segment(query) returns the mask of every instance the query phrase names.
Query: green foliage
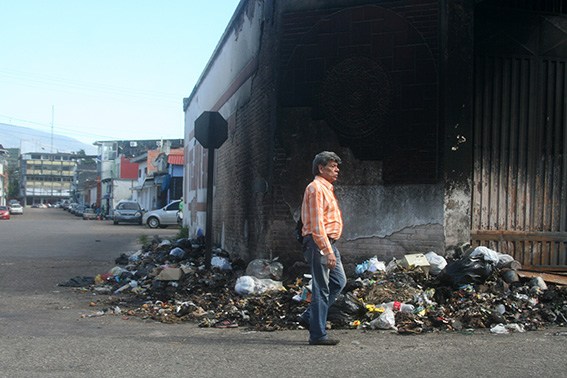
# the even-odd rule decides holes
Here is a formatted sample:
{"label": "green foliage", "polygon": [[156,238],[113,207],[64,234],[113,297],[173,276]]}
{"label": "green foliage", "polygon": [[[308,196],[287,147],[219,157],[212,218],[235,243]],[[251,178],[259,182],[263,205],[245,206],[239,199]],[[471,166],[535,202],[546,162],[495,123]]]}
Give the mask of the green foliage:
{"label": "green foliage", "polygon": [[147,247],[149,244],[149,236],[147,235],[140,235],[138,239],[138,240],[142,247],[143,248]]}
{"label": "green foliage", "polygon": [[9,176],[9,180],[8,195],[9,198],[19,198],[20,193],[19,190],[20,188],[19,179],[11,176]]}
{"label": "green foliage", "polygon": [[179,231],[176,236],[176,239],[181,239],[188,238],[189,232],[189,231],[188,227],[181,227]]}

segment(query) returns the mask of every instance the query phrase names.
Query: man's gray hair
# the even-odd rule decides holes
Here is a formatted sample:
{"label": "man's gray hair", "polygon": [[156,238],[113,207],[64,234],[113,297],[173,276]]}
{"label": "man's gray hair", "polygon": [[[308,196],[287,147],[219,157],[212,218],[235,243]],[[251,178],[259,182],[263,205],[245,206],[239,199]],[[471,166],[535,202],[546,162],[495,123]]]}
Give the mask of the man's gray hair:
{"label": "man's gray hair", "polygon": [[326,166],[329,162],[333,161],[337,163],[337,164],[341,164],[342,162],[341,158],[335,153],[330,151],[323,151],[315,156],[315,157],[312,164],[312,172],[314,176],[318,175],[319,173],[319,165],[321,165]]}

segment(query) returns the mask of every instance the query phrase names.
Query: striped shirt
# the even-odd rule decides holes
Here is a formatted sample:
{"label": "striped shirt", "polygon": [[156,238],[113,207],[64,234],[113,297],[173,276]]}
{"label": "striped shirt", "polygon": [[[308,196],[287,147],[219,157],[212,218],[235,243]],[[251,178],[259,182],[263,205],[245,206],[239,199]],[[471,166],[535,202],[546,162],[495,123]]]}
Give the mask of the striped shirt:
{"label": "striped shirt", "polygon": [[325,179],[319,176],[315,176],[314,180],[306,187],[304,194],[301,212],[301,216],[303,224],[302,232],[303,236],[311,234],[315,242],[323,254],[329,254],[333,252],[329,238],[338,240],[342,234],[343,224],[342,217],[334,191],[333,185]]}

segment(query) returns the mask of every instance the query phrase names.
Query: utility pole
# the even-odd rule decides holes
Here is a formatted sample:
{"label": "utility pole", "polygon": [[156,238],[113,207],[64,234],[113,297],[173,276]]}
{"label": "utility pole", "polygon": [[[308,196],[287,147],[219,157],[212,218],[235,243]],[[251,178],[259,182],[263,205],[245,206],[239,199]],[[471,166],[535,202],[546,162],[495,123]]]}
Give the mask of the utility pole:
{"label": "utility pole", "polygon": [[53,153],[53,143],[54,125],[54,105],[52,105],[52,109],[51,126],[51,145],[50,152]]}

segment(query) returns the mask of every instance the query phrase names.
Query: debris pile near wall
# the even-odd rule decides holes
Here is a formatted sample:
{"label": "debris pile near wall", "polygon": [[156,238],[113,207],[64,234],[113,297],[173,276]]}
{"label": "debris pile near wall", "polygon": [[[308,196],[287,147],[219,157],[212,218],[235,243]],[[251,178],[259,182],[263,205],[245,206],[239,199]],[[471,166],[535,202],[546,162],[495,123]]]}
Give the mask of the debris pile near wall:
{"label": "debris pile near wall", "polygon": [[[394,259],[387,264],[373,260],[362,263],[354,272],[346,272],[350,277],[344,291],[329,312],[329,326],[333,328],[392,329],[403,335],[435,331],[470,331],[485,327],[496,333],[541,329],[548,325],[567,326],[567,286],[546,283],[539,277],[521,278],[519,264],[507,255],[477,248],[449,261],[432,253],[419,256],[409,255],[398,261]],[[113,314],[125,317],[137,317],[169,323],[193,321],[204,327],[230,328],[239,326],[263,331],[300,328],[298,317],[307,307],[310,296],[309,275],[281,280],[283,266],[276,261],[256,260],[247,265],[244,261],[231,258],[220,250],[215,251],[210,271],[204,268],[205,248],[195,240],[182,239],[172,242],[156,238],[142,250],[118,257],[114,268],[93,278],[76,277],[61,285],[89,287],[94,299],[90,303],[97,310],[85,317]]]}

